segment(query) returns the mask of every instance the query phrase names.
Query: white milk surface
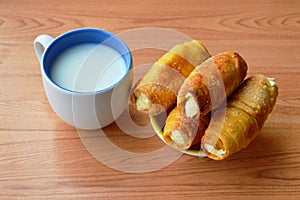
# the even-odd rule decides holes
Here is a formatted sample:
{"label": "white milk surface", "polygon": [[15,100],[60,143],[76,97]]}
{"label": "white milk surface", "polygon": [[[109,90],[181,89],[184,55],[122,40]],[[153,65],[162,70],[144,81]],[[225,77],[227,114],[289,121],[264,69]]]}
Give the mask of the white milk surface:
{"label": "white milk surface", "polygon": [[78,92],[92,92],[101,90],[107,88],[111,86],[117,82],[125,75],[126,71],[126,64],[124,60],[120,54],[116,51],[108,46],[90,43],[81,44],[71,47],[67,49],[58,56],[53,63],[50,72],[51,79],[57,84],[62,87],[66,89]]}

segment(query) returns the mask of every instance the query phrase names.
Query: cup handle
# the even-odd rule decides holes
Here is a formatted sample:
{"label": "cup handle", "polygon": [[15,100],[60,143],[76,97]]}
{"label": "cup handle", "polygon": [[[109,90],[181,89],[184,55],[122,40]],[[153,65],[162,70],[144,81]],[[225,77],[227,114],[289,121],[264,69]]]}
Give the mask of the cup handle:
{"label": "cup handle", "polygon": [[43,53],[45,50],[53,40],[53,37],[49,36],[50,35],[42,34],[44,35],[39,35],[34,41],[34,47],[36,55],[40,63]]}

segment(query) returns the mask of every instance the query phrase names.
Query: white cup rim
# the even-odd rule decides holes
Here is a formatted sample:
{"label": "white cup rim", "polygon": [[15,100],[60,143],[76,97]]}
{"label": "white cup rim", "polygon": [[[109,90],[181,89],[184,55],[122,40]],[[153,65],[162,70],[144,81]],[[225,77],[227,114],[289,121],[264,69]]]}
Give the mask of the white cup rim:
{"label": "white cup rim", "polygon": [[[42,74],[46,79],[49,83],[58,89],[68,93],[80,95],[88,95],[92,94],[103,93],[112,89],[113,89],[117,86],[125,79],[132,69],[132,56],[130,51],[128,47],[123,40],[122,41],[119,37],[112,33],[105,30],[94,28],[81,28],[79,29],[75,29],[62,34],[54,39],[45,50],[42,56],[41,61],[41,68]],[[117,42],[123,48],[125,52],[123,53],[118,52],[123,58],[126,64],[126,70],[124,74],[118,81],[111,85],[102,89],[93,91],[80,91],[72,90],[65,88],[61,86],[51,79],[51,76],[46,71],[46,59],[48,55],[52,50],[53,47],[58,43],[66,38],[76,34],[84,33],[88,33],[90,32],[101,34],[107,36],[108,39],[112,39]],[[104,40],[99,43],[100,45],[101,43],[106,40]],[[123,57],[127,57],[127,61],[125,58]],[[73,45],[78,45],[74,43]]]}

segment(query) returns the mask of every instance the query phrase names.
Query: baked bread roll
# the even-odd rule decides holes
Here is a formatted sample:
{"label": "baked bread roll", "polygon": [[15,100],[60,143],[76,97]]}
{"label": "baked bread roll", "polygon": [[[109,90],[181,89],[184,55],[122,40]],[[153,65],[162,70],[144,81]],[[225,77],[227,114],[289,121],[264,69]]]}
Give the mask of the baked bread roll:
{"label": "baked bread roll", "polygon": [[210,125],[202,138],[201,147],[210,159],[221,160],[226,158],[238,151],[248,146],[248,145],[257,135],[263,126],[268,116],[272,111],[278,95],[278,89],[273,78],[268,78],[262,75],[254,75],[244,81],[237,91],[232,95],[227,103],[224,120],[224,115],[218,115],[217,110],[215,118],[214,116],[211,122],[213,126]]}
{"label": "baked bread roll", "polygon": [[195,144],[200,143],[201,139],[204,134],[205,131],[209,124],[210,118],[210,114],[204,115],[206,116],[201,116],[199,125],[198,126],[197,132],[194,137],[189,137],[189,135],[187,134],[181,134],[184,133],[188,133],[189,131],[189,123],[183,120],[186,120],[181,116],[180,112],[179,107],[175,107],[169,114],[166,120],[166,122],[163,131],[163,135],[164,139],[169,145],[175,149],[180,149],[178,150],[187,149],[190,147]]}
{"label": "baked bread roll", "polygon": [[149,114],[154,115],[160,114],[160,113],[165,111],[169,113],[176,103],[176,96],[182,84],[185,79],[195,68],[197,66],[211,56],[205,46],[199,41],[193,39],[192,41],[177,45],[164,55],[157,61],[140,81],[135,88],[133,93],[131,97],[131,103],[138,111]]}
{"label": "baked bread roll", "polygon": [[195,69],[184,82],[181,87],[178,93],[177,106],[180,107],[181,113],[187,117],[194,118],[200,115],[205,115],[212,110],[216,108],[228,97],[232,94],[235,89],[239,86],[246,76],[248,67],[245,61],[238,53],[232,52],[225,52],[214,56],[204,62]]}

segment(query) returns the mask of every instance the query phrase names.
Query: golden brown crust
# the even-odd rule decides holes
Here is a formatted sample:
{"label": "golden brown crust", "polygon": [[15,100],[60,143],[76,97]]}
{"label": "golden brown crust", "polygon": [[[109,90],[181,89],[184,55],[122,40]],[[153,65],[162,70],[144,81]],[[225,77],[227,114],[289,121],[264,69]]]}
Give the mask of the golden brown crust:
{"label": "golden brown crust", "polygon": [[210,55],[206,48],[200,42],[196,40],[192,40],[192,41],[177,45],[173,48],[167,53],[158,60],[141,80],[137,85],[131,98],[132,102],[136,109],[142,112],[148,113],[153,115],[158,114],[164,111],[170,111],[173,107],[176,102],[176,96],[180,87],[182,83],[194,68],[208,58]]}
{"label": "golden brown crust", "polygon": [[278,89],[276,86],[272,87],[269,80],[265,76],[261,75],[256,75],[249,78],[245,81],[240,89],[233,95],[231,97],[232,100],[228,102],[229,106],[235,107],[245,111],[250,115],[255,118],[258,123],[259,128],[261,128],[268,115],[265,113],[271,113],[272,110],[275,104],[278,93]]}
{"label": "golden brown crust", "polygon": [[278,93],[278,89],[276,85],[270,84],[270,80],[266,77],[262,75],[254,75],[247,79],[243,83],[230,98],[227,104],[225,115],[225,119],[221,116],[216,115],[216,117],[212,119],[211,123],[214,126],[209,126],[201,140],[201,147],[206,153],[208,157],[217,160],[221,160],[246,147],[256,136],[274,107]]}

